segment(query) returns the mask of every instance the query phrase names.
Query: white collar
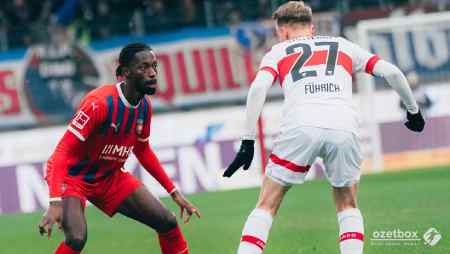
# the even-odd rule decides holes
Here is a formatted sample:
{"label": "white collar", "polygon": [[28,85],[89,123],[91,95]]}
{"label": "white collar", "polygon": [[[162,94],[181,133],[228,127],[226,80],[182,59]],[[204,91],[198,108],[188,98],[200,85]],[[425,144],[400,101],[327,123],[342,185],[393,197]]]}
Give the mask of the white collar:
{"label": "white collar", "polygon": [[122,90],[120,85],[124,82],[123,81],[121,82],[116,83],[116,87],[120,98],[121,100],[127,107],[132,108],[137,108],[139,106],[140,102],[136,105],[132,105],[125,97]]}

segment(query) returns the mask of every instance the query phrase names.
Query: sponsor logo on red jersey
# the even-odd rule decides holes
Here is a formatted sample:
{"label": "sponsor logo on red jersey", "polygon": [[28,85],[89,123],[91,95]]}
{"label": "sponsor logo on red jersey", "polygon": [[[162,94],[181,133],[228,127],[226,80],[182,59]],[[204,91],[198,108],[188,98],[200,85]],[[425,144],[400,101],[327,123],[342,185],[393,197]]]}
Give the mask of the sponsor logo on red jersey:
{"label": "sponsor logo on red jersey", "polygon": [[129,155],[133,148],[133,146],[129,146],[113,144],[108,144],[103,147],[103,148],[101,152],[100,158],[105,160],[124,161],[128,158]]}

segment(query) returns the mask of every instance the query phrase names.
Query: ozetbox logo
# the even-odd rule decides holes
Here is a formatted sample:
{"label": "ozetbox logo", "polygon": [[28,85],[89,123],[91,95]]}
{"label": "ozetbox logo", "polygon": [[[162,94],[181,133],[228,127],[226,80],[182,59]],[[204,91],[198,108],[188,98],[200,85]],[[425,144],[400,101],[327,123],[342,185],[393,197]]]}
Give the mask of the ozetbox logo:
{"label": "ozetbox logo", "polygon": [[399,229],[393,229],[395,230],[379,231],[374,231],[372,234],[372,240],[388,240],[392,241],[401,240],[407,240],[414,241],[421,240],[419,236],[418,231],[403,231]]}
{"label": "ozetbox logo", "polygon": [[434,246],[441,240],[442,236],[436,228],[430,228],[423,234],[422,238],[417,230],[403,230],[399,229],[389,230],[379,230],[373,231],[372,235],[370,240],[372,245],[389,245],[393,246],[404,245],[414,246],[419,244],[423,240],[425,245],[430,246],[430,247]]}
{"label": "ozetbox logo", "polygon": [[433,228],[429,228],[423,235],[423,238],[425,242],[425,244],[429,246],[433,246],[435,245],[441,240],[442,236],[437,229]]}

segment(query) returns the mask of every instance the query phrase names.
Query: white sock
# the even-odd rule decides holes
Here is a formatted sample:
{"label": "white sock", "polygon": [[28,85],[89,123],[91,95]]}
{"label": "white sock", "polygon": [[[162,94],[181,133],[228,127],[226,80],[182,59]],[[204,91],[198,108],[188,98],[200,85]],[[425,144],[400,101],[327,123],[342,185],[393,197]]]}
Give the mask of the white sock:
{"label": "white sock", "polygon": [[246,222],[243,230],[240,244],[238,250],[237,254],[261,254],[265,246],[272,223],[273,219],[270,213],[262,209],[256,208],[251,213],[248,218]]}
{"label": "white sock", "polygon": [[363,220],[360,210],[356,208],[349,209],[345,209],[337,214],[339,226],[340,236],[340,254],[362,254],[363,252],[364,229]]}

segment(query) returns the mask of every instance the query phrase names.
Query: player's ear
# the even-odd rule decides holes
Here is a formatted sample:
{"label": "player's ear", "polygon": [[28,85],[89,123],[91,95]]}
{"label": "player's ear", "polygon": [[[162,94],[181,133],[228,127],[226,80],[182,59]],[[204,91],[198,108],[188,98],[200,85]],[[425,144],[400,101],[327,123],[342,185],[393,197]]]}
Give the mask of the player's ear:
{"label": "player's ear", "polygon": [[284,41],[285,39],[285,26],[283,25],[277,25],[276,28],[276,33],[279,41]]}
{"label": "player's ear", "polygon": [[123,76],[126,77],[128,76],[130,72],[130,68],[126,66],[124,66],[123,69]]}
{"label": "player's ear", "polygon": [[310,27],[311,31],[310,29],[312,35],[314,36],[316,34],[316,30],[314,25],[312,23]]}

